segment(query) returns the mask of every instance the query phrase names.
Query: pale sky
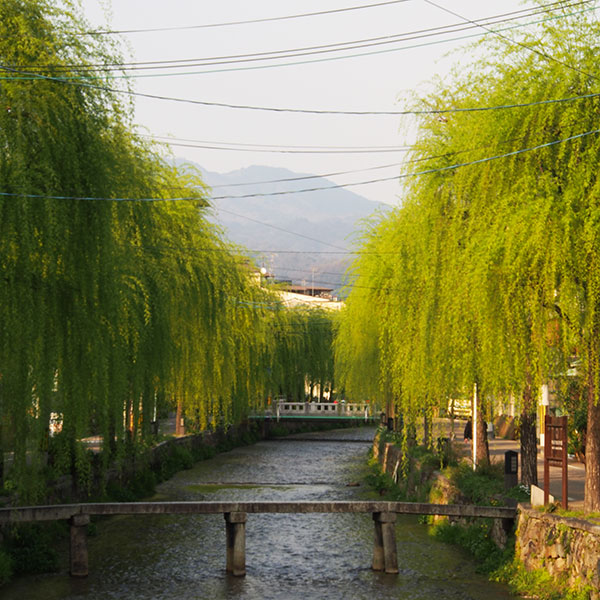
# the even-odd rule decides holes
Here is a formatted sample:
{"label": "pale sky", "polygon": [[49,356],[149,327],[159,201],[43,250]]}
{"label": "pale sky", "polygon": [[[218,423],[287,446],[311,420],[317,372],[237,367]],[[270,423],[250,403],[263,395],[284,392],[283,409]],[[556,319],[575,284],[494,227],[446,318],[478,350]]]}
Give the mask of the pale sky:
{"label": "pale sky", "polygon": [[[199,28],[122,34],[131,51],[131,61],[184,60],[286,50],[396,35],[435,27],[459,24],[462,20],[422,0],[409,0],[364,9],[276,21],[211,27],[205,25],[269,18],[369,5],[386,0],[252,0],[198,0],[113,0],[110,29],[178,28],[203,25]],[[447,77],[451,65],[468,59],[459,53],[444,59],[447,52],[481,37],[482,29],[472,28],[458,33],[435,35],[398,43],[288,59],[276,63],[321,60],[312,63],[245,70],[239,69],[275,63],[253,62],[208,66],[190,66],[180,70],[184,75],[155,76],[174,71],[166,68],[139,72],[155,74],[135,79],[134,88],[139,92],[221,103],[319,110],[387,111],[407,108],[404,98],[413,93],[425,93],[433,76]],[[393,116],[347,116],[276,113],[198,106],[140,98],[136,100],[136,122],[153,135],[195,140],[207,146],[218,143],[321,148],[400,147],[411,143],[411,117]],[[255,164],[283,167],[302,173],[321,174],[362,169],[402,162],[404,152],[300,154],[206,149],[173,146],[174,155],[195,161],[207,170],[225,172]],[[435,0],[439,4],[471,20],[503,14],[531,6],[517,1]],[[394,204],[401,189],[397,181],[349,188],[370,199]],[[384,169],[330,178],[338,184],[393,176],[409,170],[411,166],[394,166]],[[103,0],[82,0],[84,12],[94,27],[107,28]],[[323,61],[327,57],[370,52],[374,55]]]}

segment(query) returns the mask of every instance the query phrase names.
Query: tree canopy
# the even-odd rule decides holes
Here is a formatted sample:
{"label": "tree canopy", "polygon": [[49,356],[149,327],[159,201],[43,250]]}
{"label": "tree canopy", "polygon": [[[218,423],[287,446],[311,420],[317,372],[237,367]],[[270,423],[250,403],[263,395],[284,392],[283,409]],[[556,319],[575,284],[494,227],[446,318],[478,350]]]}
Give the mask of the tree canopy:
{"label": "tree canopy", "polygon": [[[356,320],[341,323],[342,334],[355,329],[370,339],[361,349],[356,348],[342,372],[350,373],[354,359],[371,365],[374,322],[380,363],[369,379],[375,392],[383,379],[391,382],[392,392],[401,410],[414,416],[435,405],[444,407],[450,395],[470,392],[476,382],[484,398],[520,397],[527,414],[535,407],[540,385],[551,380],[559,383],[575,354],[582,360],[581,376],[587,383],[591,419],[596,418],[600,370],[598,324],[598,206],[600,187],[597,167],[600,149],[597,121],[599,107],[597,62],[599,26],[595,18],[569,14],[559,6],[548,20],[513,41],[491,35],[482,44],[486,55],[467,69],[463,67],[452,84],[440,85],[432,95],[417,102],[418,109],[462,109],[422,116],[414,156],[422,173],[407,180],[403,205],[369,235],[355,266],[362,282],[376,289],[351,292],[346,313]],[[598,479],[598,427],[588,429],[587,483]],[[586,492],[586,506],[592,510],[600,506],[600,488]]]}
{"label": "tree canopy", "polygon": [[[206,218],[210,209],[205,187],[196,171],[175,168],[158,149],[135,132],[132,111],[113,85],[85,78],[87,63],[120,62],[118,45],[82,34],[89,29],[70,0],[57,4],[48,0],[7,0],[0,3],[0,399],[0,452],[11,451],[14,459],[4,481],[19,492],[20,501],[35,500],[44,492],[41,472],[74,473],[83,489],[90,483],[90,457],[78,441],[94,433],[109,442],[102,459],[107,463],[151,436],[151,424],[163,407],[181,404],[190,422],[203,429],[238,422],[260,407],[271,390],[297,393],[306,378],[321,382],[333,380],[323,355],[331,338],[331,320],[327,315],[299,314],[284,308],[276,295],[257,286],[242,250],[233,247]],[[51,418],[60,421],[62,432],[53,438],[48,435]]]}

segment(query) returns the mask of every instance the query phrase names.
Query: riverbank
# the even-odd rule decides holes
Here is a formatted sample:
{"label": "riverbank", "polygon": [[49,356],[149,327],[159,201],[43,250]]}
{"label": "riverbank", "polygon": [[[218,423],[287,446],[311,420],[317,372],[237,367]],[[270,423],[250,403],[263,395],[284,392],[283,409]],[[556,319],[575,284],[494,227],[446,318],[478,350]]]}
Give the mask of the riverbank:
{"label": "riverbank", "polygon": [[[474,563],[454,548],[432,539],[415,516],[398,516],[396,532],[399,574],[389,575],[372,571],[374,528],[371,514],[248,514],[246,529],[246,577],[238,578],[226,574],[226,534],[223,515],[155,515],[115,517],[96,523],[96,535],[88,538],[90,574],[84,581],[68,578],[68,563],[63,563],[58,573],[21,579],[1,591],[2,600],[43,600],[125,598],[144,600],[194,598],[242,600],[303,600],[307,598],[367,600],[420,600],[433,598],[483,600],[515,600],[505,586],[492,583],[475,572]],[[200,462],[157,486],[157,494],[149,500],[166,501],[262,502],[364,500],[365,486],[359,485],[375,428],[360,428],[299,435],[235,448]]]}
{"label": "riverbank", "polygon": [[[579,540],[581,535],[574,532],[587,529],[582,523],[572,524],[575,529],[567,531],[567,523],[551,517],[532,518],[540,512],[522,508],[517,531],[506,531],[501,523],[488,520],[453,520],[439,518],[428,521],[430,534],[442,541],[460,546],[466,550],[477,560],[480,570],[493,580],[507,583],[516,594],[541,600],[589,600],[598,598],[596,538],[586,539],[586,546],[593,556],[575,558],[574,545],[562,544],[559,548],[547,540],[562,539]],[[394,434],[380,430],[374,441],[370,481],[386,499],[426,501],[444,504],[514,504],[528,500],[528,494],[518,487],[506,492],[503,479],[503,463],[496,462],[473,471],[460,445],[444,444],[434,453],[414,445],[404,454]],[[542,521],[546,524],[544,528],[530,525]],[[595,562],[592,569],[587,568],[590,561]],[[566,572],[568,564],[572,568]]]}
{"label": "riverbank", "polygon": [[[281,438],[289,435],[340,428],[340,424],[325,420],[316,420],[312,423],[296,421],[277,421],[273,419],[248,423],[215,431],[177,437],[173,436],[121,460],[110,468],[97,473],[93,476],[94,489],[82,489],[68,476],[48,486],[47,498],[39,504],[103,501],[128,502],[149,498],[155,493],[157,485],[170,479],[179,472],[190,469],[200,462],[238,447],[247,446],[263,440]],[[59,569],[60,555],[65,552],[68,529],[65,523],[58,522],[47,524],[31,524],[0,528],[0,586],[10,581],[12,577],[54,572]],[[95,526],[92,522],[90,533],[94,532]],[[10,504],[10,498],[5,498],[5,504]],[[349,420],[348,425],[357,425]]]}

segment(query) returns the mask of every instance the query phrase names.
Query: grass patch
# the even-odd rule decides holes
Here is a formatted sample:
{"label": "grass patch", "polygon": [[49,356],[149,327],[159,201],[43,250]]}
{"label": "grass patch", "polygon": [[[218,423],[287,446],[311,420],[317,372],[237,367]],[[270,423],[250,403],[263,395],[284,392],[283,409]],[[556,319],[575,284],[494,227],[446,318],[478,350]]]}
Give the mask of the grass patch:
{"label": "grass patch", "polygon": [[495,498],[504,494],[503,467],[502,463],[493,463],[480,466],[475,470],[466,462],[462,462],[457,467],[450,467],[443,471],[443,473],[463,495],[469,502],[479,505],[485,505],[496,504],[499,502]]}
{"label": "grass patch", "polygon": [[580,585],[573,589],[564,581],[556,581],[546,570],[527,571],[517,559],[504,564],[491,575],[491,579],[508,585],[513,593],[521,596],[538,600],[590,600],[593,587]]}
{"label": "grass patch", "polygon": [[456,545],[468,551],[477,561],[477,571],[489,575],[495,572],[514,559],[514,543],[507,545],[506,549],[500,549],[491,539],[491,530],[492,522],[488,519],[479,519],[475,522],[467,525],[442,521],[430,526],[430,534],[435,538],[443,542]]}
{"label": "grass patch", "polygon": [[404,499],[398,486],[390,475],[382,471],[376,458],[370,458],[368,465],[368,469],[364,479],[365,485],[376,492],[380,497],[384,497],[386,500],[397,501]]}

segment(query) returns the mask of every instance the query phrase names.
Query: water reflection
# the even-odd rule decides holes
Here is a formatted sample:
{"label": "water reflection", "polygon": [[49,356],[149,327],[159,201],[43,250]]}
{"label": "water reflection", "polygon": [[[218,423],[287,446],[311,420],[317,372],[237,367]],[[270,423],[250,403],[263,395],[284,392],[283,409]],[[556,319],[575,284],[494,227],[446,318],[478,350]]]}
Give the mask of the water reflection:
{"label": "water reflection", "polygon": [[[383,599],[430,600],[436,598],[463,600],[507,600],[512,597],[503,587],[491,584],[475,573],[474,566],[458,549],[432,541],[413,517],[399,517],[397,527],[399,576],[371,572],[373,529],[372,516],[361,514],[311,514],[307,515],[249,514],[246,530],[247,577],[237,578],[225,573],[225,529],[223,515],[150,515],[134,517],[115,517],[100,523],[98,536],[90,539],[90,577],[85,580],[72,580],[65,574],[37,578],[12,585],[1,596],[6,599],[51,600],[67,598],[74,600],[111,599],[161,600],[202,599],[333,599],[364,600]],[[220,455],[176,476],[158,487],[157,500],[336,500],[359,499],[363,490],[347,485],[359,480],[369,444],[318,441],[314,442],[287,440],[261,443]],[[322,439],[372,437],[373,429],[319,433]]]}

